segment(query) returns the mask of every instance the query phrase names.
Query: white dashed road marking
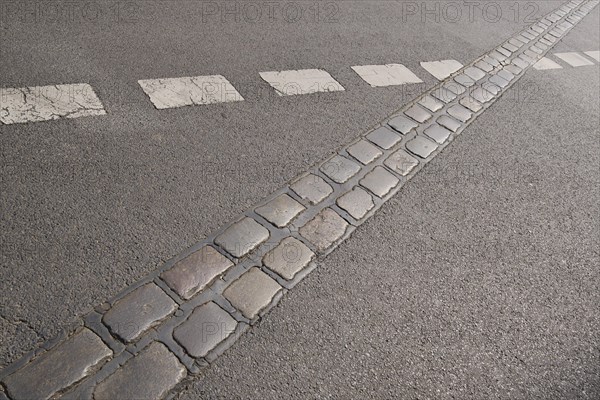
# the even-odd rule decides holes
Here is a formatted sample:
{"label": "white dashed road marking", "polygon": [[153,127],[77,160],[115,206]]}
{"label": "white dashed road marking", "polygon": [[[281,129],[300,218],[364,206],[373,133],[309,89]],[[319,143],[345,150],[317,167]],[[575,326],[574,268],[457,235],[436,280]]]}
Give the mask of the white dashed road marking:
{"label": "white dashed road marking", "polygon": [[269,83],[277,92],[281,96],[288,95],[309,94],[319,92],[323,92],[344,91],[345,90],[327,71],[316,69],[306,69],[304,70],[272,71],[259,73],[262,79]]}
{"label": "white dashed road marking", "polygon": [[582,66],[593,65],[593,62],[592,62],[580,54],[575,52],[567,52],[565,53],[555,53],[554,55],[574,67],[578,67]]}
{"label": "white dashed road marking", "polygon": [[174,78],[156,79],[138,80],[139,84],[149,97],[151,101],[157,109],[175,108],[185,106],[232,102],[245,100],[243,98],[225,77],[221,75],[212,75],[208,76],[186,77]]}
{"label": "white dashed road marking", "polygon": [[585,54],[591,58],[596,60],[596,61],[600,62],[600,51],[586,51]]}
{"label": "white dashed road marking", "polygon": [[563,69],[563,67],[557,63],[546,57],[542,57],[533,67],[537,70]]}
{"label": "white dashed road marking", "polygon": [[103,115],[107,112],[89,84],[62,84],[58,85],[40,86],[20,88],[0,88],[0,122],[7,124],[46,121],[62,118],[77,118],[87,116]]}
{"label": "white dashed road marking", "polygon": [[405,66],[401,64],[387,64],[383,65],[374,65],[354,66],[350,67],[364,80],[373,87],[381,87],[414,83],[422,83],[423,81]]}
{"label": "white dashed road marking", "polygon": [[455,60],[444,60],[440,61],[422,62],[419,64],[432,75],[439,80],[443,80],[445,79],[455,72],[461,69],[463,66],[461,63]]}

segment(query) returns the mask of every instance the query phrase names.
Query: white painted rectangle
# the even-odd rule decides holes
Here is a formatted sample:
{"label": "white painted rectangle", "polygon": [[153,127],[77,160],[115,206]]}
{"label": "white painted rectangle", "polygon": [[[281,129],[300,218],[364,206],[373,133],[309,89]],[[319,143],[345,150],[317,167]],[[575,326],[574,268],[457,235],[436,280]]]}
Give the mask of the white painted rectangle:
{"label": "white painted rectangle", "polygon": [[7,124],[34,122],[53,120],[61,118],[76,118],[88,116],[104,115],[106,112],[101,102],[89,84],[66,84],[17,88],[0,88],[0,122]]}
{"label": "white painted rectangle", "polygon": [[537,70],[563,69],[562,68],[562,66],[550,59],[546,57],[542,57],[533,67]]}
{"label": "white painted rectangle", "polygon": [[593,65],[593,62],[592,62],[580,54],[576,52],[566,52],[564,53],[555,53],[554,56],[558,57],[570,65],[574,67],[578,67],[582,66]]}
{"label": "white painted rectangle", "polygon": [[279,96],[306,94],[310,94],[320,92],[326,92],[343,91],[345,90],[327,71],[316,69],[306,69],[302,70],[275,71],[261,72],[259,73],[262,79],[269,83],[276,91]]}
{"label": "white painted rectangle", "polygon": [[584,52],[587,56],[591,58],[596,60],[596,61],[600,62],[600,51],[588,51]]}
{"label": "white painted rectangle", "polygon": [[459,70],[464,66],[461,63],[455,60],[440,60],[442,61],[421,62],[420,65],[432,75],[439,80],[443,80]]}
{"label": "white painted rectangle", "polygon": [[384,65],[374,65],[354,66],[350,67],[364,80],[373,87],[381,87],[399,85],[414,83],[422,83],[423,81],[404,65],[400,64],[386,64]]}
{"label": "white painted rectangle", "polygon": [[156,79],[138,80],[139,84],[157,109],[175,108],[185,106],[232,102],[245,100],[224,76],[220,75],[205,76],[187,77]]}

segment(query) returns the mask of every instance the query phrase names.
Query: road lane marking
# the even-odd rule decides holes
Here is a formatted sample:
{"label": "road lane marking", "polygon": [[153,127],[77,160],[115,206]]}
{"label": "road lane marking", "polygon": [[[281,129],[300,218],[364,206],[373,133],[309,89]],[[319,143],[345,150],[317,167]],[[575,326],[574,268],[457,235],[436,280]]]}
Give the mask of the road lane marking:
{"label": "road lane marking", "polygon": [[61,118],[75,118],[102,115],[106,114],[103,105],[89,84],[83,83],[79,84],[66,84],[17,88],[0,88],[0,121],[5,124],[11,124],[55,120]]}
{"label": "road lane marking", "polygon": [[567,52],[563,53],[554,53],[554,55],[570,65],[574,67],[578,67],[582,66],[593,65],[593,62],[592,62],[580,54],[576,52]]}
{"label": "road lane marking", "polygon": [[597,60],[595,61],[600,62],[600,51],[588,51],[584,52],[587,56],[591,58]]}
{"label": "road lane marking", "polygon": [[305,94],[310,94],[320,92],[327,92],[342,91],[346,90],[327,72],[319,69],[306,69],[302,70],[270,71],[258,73],[262,79],[269,83],[276,91],[279,96],[283,96]]}
{"label": "road lane marking", "polygon": [[455,60],[440,60],[442,61],[421,62],[420,65],[432,75],[439,80],[443,80],[462,68],[463,66],[461,63]]}
{"label": "road lane marking", "polygon": [[404,65],[400,64],[386,64],[384,65],[374,65],[352,66],[351,68],[364,80],[373,87],[382,87],[400,85],[414,83],[422,83],[423,81]]}
{"label": "road lane marking", "polygon": [[208,76],[184,77],[174,78],[154,79],[138,80],[139,84],[157,109],[175,108],[184,106],[213,104],[239,101],[243,101],[243,98],[225,77],[221,75],[210,75]]}
{"label": "road lane marking", "polygon": [[542,57],[533,67],[537,70],[563,69],[563,67],[557,63],[550,59],[546,57]]}

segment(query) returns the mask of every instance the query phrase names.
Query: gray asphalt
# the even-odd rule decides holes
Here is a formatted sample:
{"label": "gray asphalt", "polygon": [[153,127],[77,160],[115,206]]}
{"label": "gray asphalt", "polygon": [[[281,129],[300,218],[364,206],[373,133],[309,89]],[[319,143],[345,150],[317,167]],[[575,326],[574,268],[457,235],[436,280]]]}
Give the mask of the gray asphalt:
{"label": "gray asphalt", "polygon": [[[435,81],[418,66],[419,61],[453,58],[464,63],[476,57],[527,24],[523,20],[530,10],[523,10],[517,21],[508,15],[495,24],[477,16],[472,24],[464,17],[459,23],[435,22],[409,18],[403,24],[399,2],[338,2],[337,21],[327,22],[306,18],[294,23],[282,21],[253,23],[201,19],[202,2],[140,2],[134,20],[117,21],[111,13],[92,23],[75,8],[73,20],[54,23],[43,18],[37,21],[3,17],[0,47],[0,87],[7,87],[86,82],[95,87],[109,114],[102,117],[0,127],[1,188],[0,201],[0,291],[3,295],[0,311],[0,366],[6,365],[68,325],[94,305],[111,296],[217,228],[350,139],[357,136]],[[209,74],[224,74],[248,101],[242,103],[156,111],[136,84],[137,79]],[[324,96],[275,97],[258,75],[258,71],[323,67],[346,87],[346,92]],[[349,69],[350,65],[402,62],[427,82],[407,88],[372,89]],[[561,2],[540,2],[534,15],[542,15]],[[598,49],[598,40],[586,51]],[[111,5],[99,3],[103,11]]]}
{"label": "gray asphalt", "polygon": [[[530,95],[506,95],[472,125],[372,218],[329,256],[254,329],[188,387],[181,399],[355,399],[600,399],[600,210],[599,69],[595,66],[548,71],[531,71],[511,90]],[[598,45],[598,10],[575,30],[558,50]]]}

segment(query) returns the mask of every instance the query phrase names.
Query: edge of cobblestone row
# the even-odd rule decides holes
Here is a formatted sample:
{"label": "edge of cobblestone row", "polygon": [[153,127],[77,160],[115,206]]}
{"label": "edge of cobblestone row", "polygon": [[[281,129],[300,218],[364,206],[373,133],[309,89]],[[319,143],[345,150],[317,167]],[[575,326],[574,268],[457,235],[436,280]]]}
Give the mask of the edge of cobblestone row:
{"label": "edge of cobblestone row", "polygon": [[[458,71],[417,96],[348,145],[343,145],[324,161],[320,161],[304,173],[288,182],[284,187],[270,195],[233,221],[168,261],[146,277],[124,289],[110,300],[96,307],[80,321],[68,327],[60,335],[27,354],[0,372],[0,400],[9,393],[3,380],[17,371],[39,356],[55,347],[85,326],[97,335],[113,353],[113,357],[103,364],[94,366],[94,372],[53,395],[91,397],[96,384],[105,379],[151,343],[157,341],[163,343],[187,369],[189,375],[176,386],[175,390],[208,365],[228,348],[246,331],[275,306],[285,293],[316,268],[318,259],[330,253],[359,226],[368,219],[432,159],[449,145],[471,123],[509,90],[529,68],[549,51],[586,15],[597,6],[598,0],[572,0],[560,6],[526,28],[512,35],[508,40],[466,65]],[[415,105],[425,96],[433,93],[452,82],[468,68],[472,67],[504,44],[535,26],[539,26],[540,21],[552,21],[546,29],[509,56],[506,60],[489,72],[470,89],[443,104],[442,108],[434,112],[428,110],[432,117],[405,135],[399,134],[400,140],[389,149],[379,148],[382,153],[374,162],[362,165],[346,151],[351,144],[364,139],[376,129],[387,125],[389,121]],[[470,94],[474,88],[482,87],[495,72],[520,56],[551,31],[558,35],[555,41],[542,52],[505,86],[466,121],[429,155],[424,159],[411,155],[420,161],[409,173],[403,176],[388,168],[385,162],[392,154],[401,149],[406,151],[406,144],[417,136],[424,137],[423,130],[431,125],[451,107]],[[160,320],[160,324],[145,331],[131,343],[125,343],[110,331],[102,320],[103,315],[115,304],[137,289],[149,283],[155,284],[175,302],[177,309]],[[233,317],[238,323],[235,331],[203,357],[193,359],[173,337],[173,329],[185,321],[197,307],[210,301],[214,302]],[[161,279],[160,274],[206,245],[210,245],[234,264],[221,275],[189,300],[183,299]],[[250,321],[223,296],[224,289],[253,267],[258,267],[282,287],[267,306]],[[359,221],[336,204],[337,198],[356,187],[361,187],[360,181],[377,167],[381,167],[396,177],[400,182],[381,199],[366,189],[373,201],[373,206]],[[315,253],[315,258],[289,282],[262,264],[262,256],[285,237],[295,237]],[[251,218],[269,231],[269,238],[239,260],[215,243],[215,238],[235,223],[246,217]],[[348,224],[344,234],[322,252],[299,234],[298,229],[327,207],[331,209]],[[283,194],[287,194],[306,208],[286,228],[277,228],[253,210]],[[310,173],[326,181],[333,189],[326,199],[314,206],[303,199],[290,188],[293,182]],[[337,154],[356,162],[362,168],[343,184],[337,184],[319,168]],[[569,26],[563,25],[573,14],[579,18]],[[557,31],[559,25],[563,27],[561,32]]]}

